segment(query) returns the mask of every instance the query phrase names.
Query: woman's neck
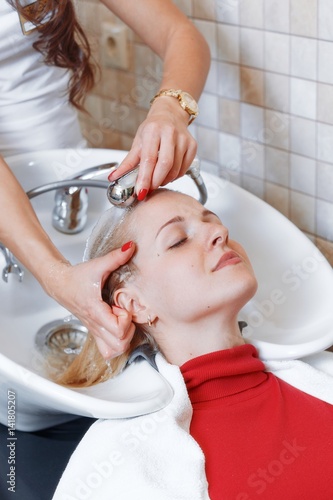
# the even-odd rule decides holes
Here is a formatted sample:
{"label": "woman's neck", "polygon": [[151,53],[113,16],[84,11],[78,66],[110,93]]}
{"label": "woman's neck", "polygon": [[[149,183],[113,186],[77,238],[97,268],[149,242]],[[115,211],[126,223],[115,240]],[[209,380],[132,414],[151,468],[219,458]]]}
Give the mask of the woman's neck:
{"label": "woman's neck", "polygon": [[202,325],[188,325],[181,327],[175,327],[166,334],[160,334],[155,337],[159,345],[161,350],[168,361],[173,364],[180,366],[191,359],[208,353],[231,348],[245,343],[240,330],[237,318],[230,321],[221,323],[217,328],[215,321],[214,327],[208,324]]}

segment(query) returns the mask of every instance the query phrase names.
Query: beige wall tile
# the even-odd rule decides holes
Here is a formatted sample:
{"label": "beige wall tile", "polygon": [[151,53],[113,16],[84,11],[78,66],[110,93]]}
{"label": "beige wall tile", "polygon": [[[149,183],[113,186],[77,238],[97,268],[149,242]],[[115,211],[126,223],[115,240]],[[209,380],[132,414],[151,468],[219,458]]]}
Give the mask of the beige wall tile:
{"label": "beige wall tile", "polygon": [[331,0],[318,0],[318,5],[319,27],[319,38],[333,41],[333,13],[332,4]]}
{"label": "beige wall tile", "polygon": [[225,22],[231,24],[239,24],[239,15],[240,5],[243,0],[215,0],[215,4],[216,20],[220,22]]}
{"label": "beige wall tile", "polygon": [[320,83],[317,84],[318,92],[318,102],[317,119],[322,122],[333,125],[333,85],[329,85]]}
{"label": "beige wall tile", "polygon": [[242,65],[250,66],[256,68],[264,68],[264,35],[263,31],[255,29],[245,28],[242,27],[240,30],[240,61]]}
{"label": "beige wall tile", "polygon": [[290,121],[290,148],[293,153],[295,153],[313,158],[317,157],[316,156],[316,122],[311,120],[306,119],[293,116]]}
{"label": "beige wall tile", "polygon": [[209,129],[205,127],[197,126],[198,156],[201,160],[202,159],[217,163],[219,160],[218,155],[219,147],[218,140],[219,142],[218,131],[216,130]]}
{"label": "beige wall tile", "polygon": [[218,103],[218,96],[209,94],[205,92],[201,95],[200,102],[200,112],[195,122],[199,125],[206,126],[206,127],[218,129],[219,125],[219,121],[218,110],[219,110]]}
{"label": "beige wall tile", "polygon": [[281,75],[276,73],[266,72],[264,73],[265,77],[265,107],[278,111],[289,112],[290,92],[290,77],[285,75]]}
{"label": "beige wall tile", "polygon": [[218,75],[218,86],[217,84],[218,91],[218,95],[226,98],[235,99],[240,99],[240,67],[237,65],[226,63],[219,62],[217,65]]}
{"label": "beige wall tile", "polygon": [[217,58],[222,61],[234,63],[239,63],[240,57],[240,45],[239,43],[240,31],[239,27],[231,25],[225,24],[217,24]]}
{"label": "beige wall tile", "polygon": [[[333,164],[323,163],[318,163],[317,168],[317,193],[318,197],[327,201],[333,204]],[[333,232],[333,227],[332,230]]]}
{"label": "beige wall tile", "polygon": [[263,141],[267,145],[286,150],[288,150],[290,146],[290,118],[288,114],[282,113],[277,111],[269,110],[265,110],[265,124],[263,134]]}
{"label": "beige wall tile", "polygon": [[219,135],[219,163],[224,167],[226,167],[232,171],[240,171],[241,157],[241,143],[238,137],[220,132]]}
{"label": "beige wall tile", "polygon": [[248,175],[242,174],[242,178],[241,185],[242,187],[256,196],[262,199],[264,198],[264,181],[255,177],[252,177]]}
{"label": "beige wall tile", "polygon": [[265,69],[269,71],[285,74],[289,74],[290,70],[289,62],[290,60],[290,37],[283,34],[266,31],[265,34],[265,47],[264,51],[265,63]]}
{"label": "beige wall tile", "polygon": [[291,73],[292,75],[300,78],[304,78],[312,80],[317,80],[317,58],[318,44],[317,40],[298,36],[291,36]]}
{"label": "beige wall tile", "polygon": [[265,26],[266,30],[289,33],[290,27],[290,15],[289,17],[290,9],[289,0],[266,0],[264,3],[264,12]]}
{"label": "beige wall tile", "polygon": [[258,106],[254,106],[250,104],[242,103],[240,108],[241,116],[241,134],[243,138],[252,141],[259,142],[263,142],[264,124],[264,110]]}
{"label": "beige wall tile", "polygon": [[318,81],[325,83],[333,84],[333,67],[332,63],[333,57],[333,42],[328,42],[319,40],[318,45]]}
{"label": "beige wall tile", "polygon": [[291,11],[290,28],[291,33],[297,35],[301,35],[311,37],[317,37],[317,16],[318,0],[291,0],[290,11]]}
{"label": "beige wall tile", "polygon": [[264,0],[247,0],[245,1],[241,1],[239,5],[240,13],[239,11],[240,19],[240,25],[255,28],[264,28]]}
{"label": "beige wall tile", "polygon": [[301,229],[310,233],[314,233],[315,229],[315,198],[309,196],[292,190],[291,195],[291,220]]}
{"label": "beige wall tile", "polygon": [[284,187],[278,186],[269,182],[265,182],[265,201],[271,205],[280,212],[287,217],[289,217],[290,209],[290,194],[288,189]]}
{"label": "beige wall tile", "polygon": [[229,133],[235,135],[239,135],[240,131],[240,103],[237,101],[223,98],[219,98],[219,127],[221,131]]}
{"label": "beige wall tile", "polygon": [[320,161],[331,163],[333,158],[333,126],[320,123],[318,123],[317,126],[318,135],[317,144],[318,146],[317,157]]}
{"label": "beige wall tile", "polygon": [[317,115],[317,83],[315,82],[297,78],[291,78],[290,105],[290,110],[291,114],[298,116],[315,120]]}
{"label": "beige wall tile", "polygon": [[320,237],[324,239],[329,241],[333,241],[333,203],[329,203],[329,202],[318,199],[317,202],[317,221],[316,234]]}
{"label": "beige wall tile", "polygon": [[254,176],[261,179],[264,179],[265,164],[264,153],[264,145],[255,142],[242,140],[241,144],[241,168],[243,173],[253,177]]}
{"label": "beige wall tile", "polygon": [[264,100],[264,74],[262,71],[246,67],[241,67],[241,97],[242,101],[259,106],[263,106]]}
{"label": "beige wall tile", "polygon": [[315,160],[302,156],[294,154],[290,154],[290,187],[295,190],[299,191],[312,196],[316,196],[316,164]]}
{"label": "beige wall tile", "polygon": [[289,185],[289,154],[285,151],[271,147],[267,146],[265,148],[265,177],[269,182],[283,186],[288,187]]}

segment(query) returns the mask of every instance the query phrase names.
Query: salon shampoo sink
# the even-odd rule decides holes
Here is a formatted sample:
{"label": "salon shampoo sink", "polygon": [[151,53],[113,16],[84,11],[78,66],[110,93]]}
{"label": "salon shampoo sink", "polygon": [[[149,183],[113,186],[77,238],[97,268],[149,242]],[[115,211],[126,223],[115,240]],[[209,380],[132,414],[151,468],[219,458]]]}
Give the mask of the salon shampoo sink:
{"label": "salon shampoo sink", "polygon": [[[262,359],[294,359],[314,353],[333,345],[333,270],[320,252],[291,222],[263,201],[235,185],[208,173],[202,172],[208,193],[207,208],[217,213],[230,231],[231,238],[238,240],[247,250],[260,284],[255,297],[242,311],[240,316],[248,325],[243,331],[244,336],[258,348]],[[7,400],[15,395],[16,408],[15,419],[16,428],[25,431],[42,429],[79,416],[88,416],[98,418],[117,418],[142,414],[165,407],[172,397],[172,390],[166,381],[146,362],[133,363],[118,377],[87,389],[70,389],[59,386],[47,378],[43,371],[43,354],[35,347],[36,334],[44,325],[69,317],[69,313],[45,294],[33,276],[26,270],[21,284],[16,275],[9,275],[8,284],[0,279],[0,422],[7,425]],[[71,177],[87,168],[109,162],[121,162],[127,152],[115,150],[88,149],[84,150],[53,150],[12,156],[6,160],[26,191],[43,184]],[[72,263],[81,262],[86,240],[100,213],[111,207],[103,190],[89,187],[89,205],[87,226],[81,233],[70,235],[59,233],[52,227],[51,217],[54,201],[54,192],[44,194],[31,201],[41,222],[55,244]],[[197,189],[190,177],[186,176],[169,186],[197,197]],[[4,259],[0,253],[0,272],[4,266]],[[106,173],[96,179],[107,179]]]}

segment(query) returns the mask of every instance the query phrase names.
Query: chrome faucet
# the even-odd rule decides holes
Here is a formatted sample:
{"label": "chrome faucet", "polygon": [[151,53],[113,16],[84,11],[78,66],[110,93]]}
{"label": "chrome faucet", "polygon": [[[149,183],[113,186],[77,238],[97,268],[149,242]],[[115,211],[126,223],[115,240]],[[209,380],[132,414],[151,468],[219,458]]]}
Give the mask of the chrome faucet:
{"label": "chrome faucet", "polygon": [[[83,230],[85,226],[87,218],[88,198],[88,193],[86,187],[83,189],[77,186],[76,182],[72,182],[72,184],[68,187],[57,189],[55,196],[55,204],[52,215],[52,225],[60,232],[68,234],[74,234]],[[111,174],[111,170],[116,168],[117,163],[109,163],[100,165],[83,170],[70,179],[71,181],[83,180],[85,181],[107,172]]]}

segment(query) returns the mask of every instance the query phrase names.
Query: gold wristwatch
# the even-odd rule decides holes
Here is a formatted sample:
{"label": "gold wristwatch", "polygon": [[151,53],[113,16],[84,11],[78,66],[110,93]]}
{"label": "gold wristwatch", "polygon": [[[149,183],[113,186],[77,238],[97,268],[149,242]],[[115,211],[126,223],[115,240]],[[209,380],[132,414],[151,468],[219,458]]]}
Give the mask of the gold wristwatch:
{"label": "gold wristwatch", "polygon": [[188,124],[191,124],[198,115],[199,112],[198,105],[194,98],[190,94],[186,92],[181,90],[169,89],[163,89],[157,93],[150,101],[151,106],[155,100],[159,97],[164,96],[171,96],[177,98],[180,105],[190,116]]}

